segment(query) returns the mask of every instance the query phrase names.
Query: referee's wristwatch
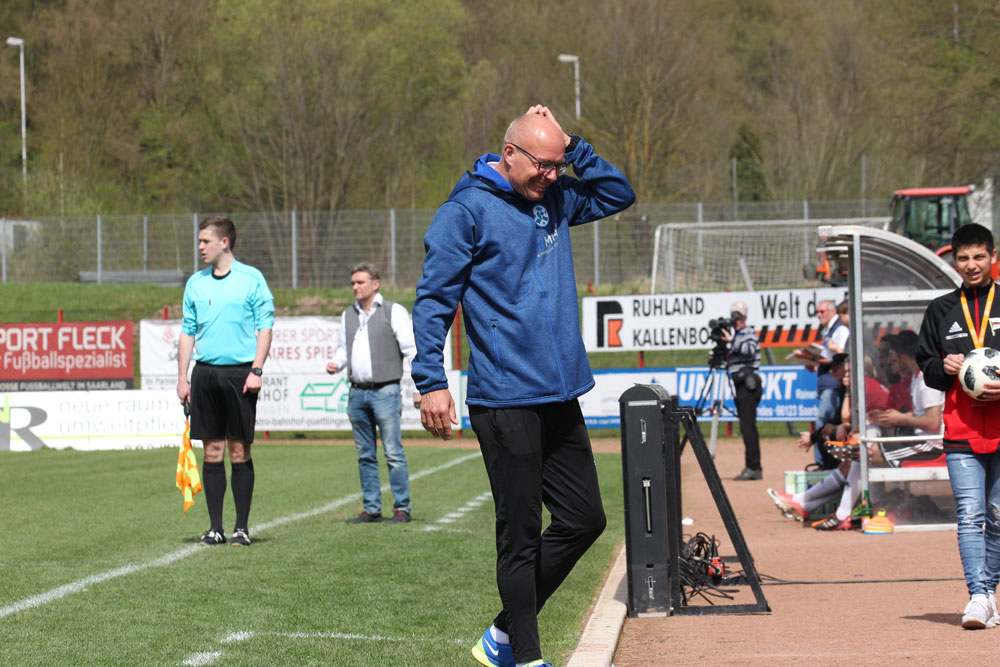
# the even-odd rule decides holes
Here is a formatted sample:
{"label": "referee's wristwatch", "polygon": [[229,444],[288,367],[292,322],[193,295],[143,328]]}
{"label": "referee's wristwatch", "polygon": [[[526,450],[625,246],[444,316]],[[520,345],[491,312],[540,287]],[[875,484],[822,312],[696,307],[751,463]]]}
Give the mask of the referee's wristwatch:
{"label": "referee's wristwatch", "polygon": [[262,376],[264,370],[260,367],[254,367],[251,369],[251,373],[258,376]]}

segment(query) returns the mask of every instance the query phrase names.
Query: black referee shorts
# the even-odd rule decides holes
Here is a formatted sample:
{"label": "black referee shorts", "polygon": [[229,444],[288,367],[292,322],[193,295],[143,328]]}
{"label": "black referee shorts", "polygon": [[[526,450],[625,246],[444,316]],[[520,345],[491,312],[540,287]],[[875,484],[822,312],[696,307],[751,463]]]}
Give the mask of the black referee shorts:
{"label": "black referee shorts", "polygon": [[191,383],[191,409],[190,438],[204,440],[238,440],[248,443],[253,443],[258,393],[243,393],[243,387],[252,367],[251,363],[236,365],[215,365],[197,362],[192,372]]}

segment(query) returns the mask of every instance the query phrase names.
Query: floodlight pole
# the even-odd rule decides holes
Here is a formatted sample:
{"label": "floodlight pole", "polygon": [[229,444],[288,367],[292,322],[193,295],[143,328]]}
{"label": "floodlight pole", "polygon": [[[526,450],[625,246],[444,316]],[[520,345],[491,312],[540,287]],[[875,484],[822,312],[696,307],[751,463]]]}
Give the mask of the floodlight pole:
{"label": "floodlight pole", "polygon": [[6,45],[13,47],[18,47],[20,52],[20,86],[21,120],[22,156],[22,170],[23,184],[26,191],[27,179],[26,156],[26,116],[25,83],[24,39],[11,36],[6,39]]}
{"label": "floodlight pole", "polygon": [[570,54],[559,54],[558,61],[562,63],[572,63],[574,68],[575,94],[575,110],[576,120],[579,121],[581,117],[580,86],[579,56]]}

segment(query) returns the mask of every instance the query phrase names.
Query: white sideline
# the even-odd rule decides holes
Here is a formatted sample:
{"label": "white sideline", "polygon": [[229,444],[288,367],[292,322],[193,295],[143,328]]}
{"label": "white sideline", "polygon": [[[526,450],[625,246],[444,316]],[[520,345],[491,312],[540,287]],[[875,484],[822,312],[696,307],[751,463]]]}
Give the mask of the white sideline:
{"label": "white sideline", "polygon": [[[88,576],[37,595],[32,596],[0,608],[0,619],[25,610],[45,605],[71,594],[83,591],[89,586],[137,572],[151,567],[164,566],[203,550],[196,545],[190,545],[155,559],[136,564],[130,564],[100,573]],[[254,524],[252,532],[260,532],[292,522],[329,512],[357,499],[360,495],[356,493],[335,500],[311,510],[277,518],[261,524]],[[439,466],[418,472],[410,476],[411,481],[430,475],[481,456],[478,451],[452,460]],[[387,482],[382,488],[383,493],[390,488]]]}
{"label": "white sideline", "polygon": [[429,532],[442,530],[442,524],[451,524],[469,512],[477,508],[487,500],[492,497],[492,492],[486,492],[474,498],[463,506],[439,519],[434,523],[423,528],[423,530]]}
{"label": "white sideline", "polygon": [[[248,631],[235,631],[228,634],[218,641],[222,644],[230,644],[249,640],[262,636],[277,637],[295,639],[322,639],[403,642],[415,642],[454,643],[463,644],[473,641],[468,639],[440,639],[420,637],[397,637],[378,635],[366,635],[355,633],[331,632],[288,632],[266,631],[262,632]],[[202,651],[191,654],[180,663],[187,667],[202,667],[213,664],[225,654],[220,650]]]}

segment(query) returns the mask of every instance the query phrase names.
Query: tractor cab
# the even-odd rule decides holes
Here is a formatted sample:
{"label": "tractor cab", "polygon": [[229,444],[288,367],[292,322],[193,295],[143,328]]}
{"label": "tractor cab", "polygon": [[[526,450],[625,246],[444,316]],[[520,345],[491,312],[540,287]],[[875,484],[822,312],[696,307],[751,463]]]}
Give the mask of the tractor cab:
{"label": "tractor cab", "polygon": [[958,187],[918,188],[898,190],[894,192],[890,205],[891,218],[890,230],[915,241],[939,254],[949,253],[951,237],[958,227],[972,222],[968,205],[968,198],[973,189],[969,186]]}

